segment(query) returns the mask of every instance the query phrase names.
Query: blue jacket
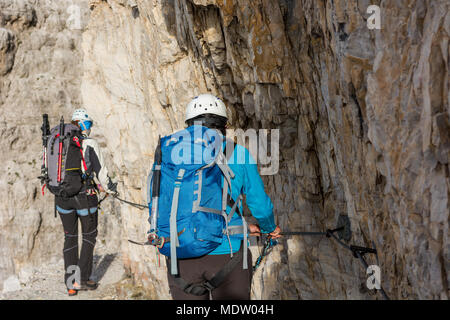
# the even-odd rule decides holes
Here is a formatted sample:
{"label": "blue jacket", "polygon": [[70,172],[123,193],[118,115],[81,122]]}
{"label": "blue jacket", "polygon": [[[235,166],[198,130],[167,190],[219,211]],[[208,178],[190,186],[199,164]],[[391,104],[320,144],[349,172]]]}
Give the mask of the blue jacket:
{"label": "blue jacket", "polygon": [[[231,180],[232,190],[231,196],[235,201],[241,193],[246,196],[246,203],[252,214],[256,219],[263,233],[269,233],[275,230],[276,226],[274,219],[272,202],[264,190],[264,185],[257,168],[257,164],[246,148],[240,145],[236,144],[235,148],[231,157],[228,161],[228,165],[235,175],[234,179]],[[222,244],[209,254],[211,255],[230,254],[230,247],[227,237],[224,237]],[[231,237],[232,252],[236,252],[240,250],[241,239]],[[237,225],[242,225],[242,220],[236,211],[230,222],[230,226]],[[227,213],[229,213],[231,208],[227,207]],[[242,212],[242,205],[239,210]]]}

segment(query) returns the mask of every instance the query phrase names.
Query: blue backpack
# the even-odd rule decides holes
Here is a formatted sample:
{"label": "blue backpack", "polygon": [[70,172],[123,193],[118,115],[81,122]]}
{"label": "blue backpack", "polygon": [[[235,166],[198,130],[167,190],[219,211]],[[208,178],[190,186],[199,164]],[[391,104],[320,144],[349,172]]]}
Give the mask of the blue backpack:
{"label": "blue backpack", "polygon": [[[245,250],[247,246],[247,226],[242,214],[243,226],[227,226],[232,216],[237,210],[242,198],[241,196],[234,202],[229,195],[231,191],[231,181],[234,177],[234,173],[230,169],[223,151],[224,138],[217,130],[195,125],[160,139],[161,164],[154,164],[147,183],[148,199],[150,211],[150,235],[159,240],[157,247],[161,254],[170,257],[171,269],[171,274],[177,274],[177,258],[191,258],[203,256],[211,252],[221,244],[224,237],[237,236],[244,236]],[[151,198],[154,175],[160,169],[160,180],[159,199]],[[231,210],[227,216],[226,211],[227,205],[231,206]],[[244,269],[248,259],[244,258]]]}

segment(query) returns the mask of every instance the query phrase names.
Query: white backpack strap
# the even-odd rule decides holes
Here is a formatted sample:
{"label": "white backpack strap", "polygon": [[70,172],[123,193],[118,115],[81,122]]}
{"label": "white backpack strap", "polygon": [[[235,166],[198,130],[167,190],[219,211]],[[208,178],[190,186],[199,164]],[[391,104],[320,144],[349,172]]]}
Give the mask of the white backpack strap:
{"label": "white backpack strap", "polygon": [[228,188],[229,186],[231,190],[231,184],[229,184],[229,180],[225,179],[224,178],[223,184],[222,203],[222,212],[221,212],[226,224],[225,231],[229,244],[230,248],[230,256],[233,257],[233,253],[231,241],[229,233],[229,229],[228,224],[229,221],[226,210],[227,205],[228,193]]}
{"label": "white backpack strap", "polygon": [[177,179],[175,180],[173,197],[169,223],[170,225],[170,249],[171,255],[170,259],[171,263],[171,274],[174,275],[178,274],[177,265],[177,260],[176,249],[179,245],[177,226],[177,216],[179,197],[180,190],[181,184],[185,171],[184,169],[179,169]]}
{"label": "white backpack strap", "polygon": [[197,199],[193,201],[192,209],[192,213],[195,213],[199,211],[207,212],[221,215],[223,211],[210,208],[208,208],[200,206],[201,199],[202,185],[203,169],[200,169],[194,174],[199,178],[193,183],[197,185],[197,189],[193,192],[195,197],[195,195],[197,195]]}
{"label": "white backpack strap", "polygon": [[244,270],[248,269],[247,255],[248,247],[248,228],[247,223],[243,215],[241,215],[242,220],[243,224],[244,240],[243,238],[244,243],[244,247],[243,264],[243,268]]}
{"label": "white backpack strap", "polygon": [[153,170],[150,170],[150,171],[147,178],[147,203],[149,204],[151,201],[151,187],[153,172]]}
{"label": "white backpack strap", "polygon": [[170,145],[171,142],[178,142],[178,139],[174,138],[176,137],[172,137],[166,141],[166,147]]}
{"label": "white backpack strap", "polygon": [[[152,204],[150,222],[150,232],[156,232],[157,222],[158,208],[158,204],[157,202],[153,202]],[[156,171],[161,170],[161,165],[155,165],[155,166],[150,172],[147,178],[147,201],[149,205],[152,199],[151,190],[152,179],[153,175],[153,171]]]}
{"label": "white backpack strap", "polygon": [[[243,234],[244,247],[243,258],[243,269],[248,269],[247,255],[248,245],[248,226],[244,216],[240,213],[239,208],[242,202],[242,194],[238,196],[238,197],[234,203],[232,203],[230,212],[227,218],[227,230],[223,232],[228,236],[234,235]],[[228,226],[229,221],[230,222],[233,215],[236,212],[236,210],[241,217],[242,221],[242,226]],[[231,243],[230,246],[231,248]]]}
{"label": "white backpack strap", "polygon": [[197,212],[199,207],[200,207],[201,198],[202,184],[203,174],[203,170],[201,169],[195,173],[196,178],[197,177],[198,177],[194,184],[197,185],[197,188],[194,192],[194,198],[196,194],[197,196],[196,200],[193,201],[192,209],[192,213],[193,213]]}
{"label": "white backpack strap", "polygon": [[[225,220],[226,224],[225,234],[226,234],[229,243],[230,249],[230,256],[233,257],[233,251],[230,237],[229,228],[229,223],[233,214],[236,209],[236,206],[233,206],[232,210],[227,216],[226,210],[228,202],[228,192],[231,196],[232,192],[232,186],[231,181],[235,176],[235,175],[227,163],[227,159],[222,149],[221,148],[214,162],[215,162],[222,172],[224,177],[223,185],[222,202],[222,214]],[[225,145],[228,146],[228,140]],[[246,255],[246,253],[243,254]]]}
{"label": "white backpack strap", "polygon": [[240,195],[239,195],[236,201],[231,205],[230,203],[231,208],[230,213],[228,215],[228,223],[230,222],[232,217],[235,211],[236,212],[238,210],[238,206],[241,202],[242,198],[242,194]]}

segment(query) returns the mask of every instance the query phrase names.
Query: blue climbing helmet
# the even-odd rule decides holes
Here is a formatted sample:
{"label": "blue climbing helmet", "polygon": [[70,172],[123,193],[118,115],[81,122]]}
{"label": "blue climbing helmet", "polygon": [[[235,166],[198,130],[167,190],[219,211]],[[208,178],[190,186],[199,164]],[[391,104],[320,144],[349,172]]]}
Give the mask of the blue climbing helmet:
{"label": "blue climbing helmet", "polygon": [[87,131],[88,133],[93,124],[93,121],[89,116],[86,110],[84,109],[76,109],[73,114],[72,117],[72,121],[77,121],[79,126],[82,131]]}

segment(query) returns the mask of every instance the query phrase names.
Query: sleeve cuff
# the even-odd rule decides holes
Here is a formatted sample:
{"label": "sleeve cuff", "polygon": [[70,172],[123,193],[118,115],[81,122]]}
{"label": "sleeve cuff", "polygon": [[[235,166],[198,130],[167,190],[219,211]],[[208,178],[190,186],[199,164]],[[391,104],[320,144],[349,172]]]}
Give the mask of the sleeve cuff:
{"label": "sleeve cuff", "polygon": [[261,232],[264,233],[269,233],[273,232],[276,228],[276,225],[273,220],[273,216],[272,215],[272,219],[266,219],[258,221],[260,225]]}

